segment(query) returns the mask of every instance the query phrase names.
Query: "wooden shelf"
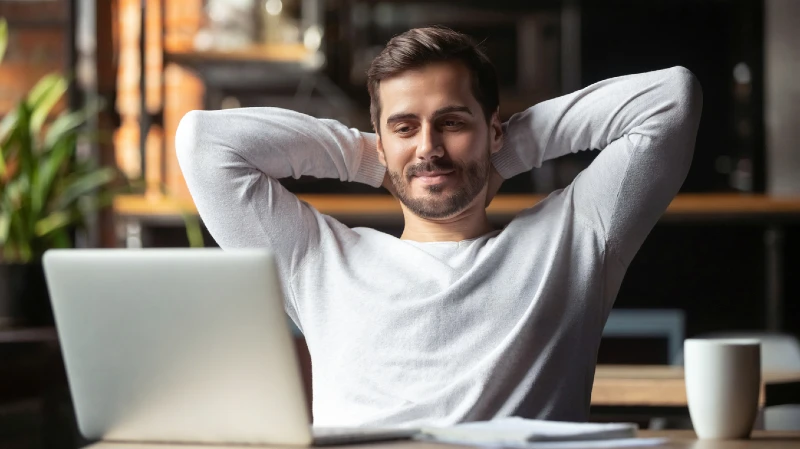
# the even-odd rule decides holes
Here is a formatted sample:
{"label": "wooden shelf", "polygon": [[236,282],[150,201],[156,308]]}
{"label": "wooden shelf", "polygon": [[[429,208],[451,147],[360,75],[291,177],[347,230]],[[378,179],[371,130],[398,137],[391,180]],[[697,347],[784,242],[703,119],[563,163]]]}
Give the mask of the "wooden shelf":
{"label": "wooden shelf", "polygon": [[195,50],[175,51],[167,51],[164,58],[169,62],[173,62],[191,64],[225,62],[263,62],[286,63],[303,63],[309,61],[314,53],[309,51],[301,44],[290,44],[272,45],[262,44],[229,51],[213,50],[199,51]]}
{"label": "wooden shelf", "polygon": [[[693,218],[698,219],[736,217],[741,218],[756,217],[800,219],[800,197],[773,197],[762,195],[718,194],[681,194],[674,199],[665,214],[665,218]],[[317,194],[297,196],[302,200],[310,204],[322,213],[339,218],[351,218],[385,220],[402,220],[402,215],[399,203],[394,198],[387,195]],[[115,213],[123,217],[134,217],[142,219],[155,218],[180,218],[183,213],[197,214],[195,206],[190,199],[175,200],[156,196],[149,197],[130,195],[116,197],[113,206]],[[544,195],[514,194],[504,194],[496,197],[487,210],[490,218],[501,219],[512,217],[521,211],[534,205],[543,199]]]}
{"label": "wooden shelf", "polygon": [[[378,194],[374,195],[354,194],[308,194],[297,196],[302,200],[308,203],[324,214],[342,218],[357,217],[367,219],[402,219],[402,214],[399,202],[390,196]],[[196,208],[191,200],[187,199],[178,200],[154,196],[149,197],[132,195],[123,195],[115,198],[113,205],[115,213],[124,217],[153,218],[163,218],[178,217],[185,213],[197,213]],[[495,216],[512,216],[524,209],[532,206],[539,202],[545,196],[537,195],[499,195],[492,203],[488,209],[489,214]]]}
{"label": "wooden shelf", "polygon": [[765,195],[725,194],[680,194],[673,201],[668,209],[666,214],[735,214],[739,215],[748,214],[800,214],[800,197],[787,197]]}

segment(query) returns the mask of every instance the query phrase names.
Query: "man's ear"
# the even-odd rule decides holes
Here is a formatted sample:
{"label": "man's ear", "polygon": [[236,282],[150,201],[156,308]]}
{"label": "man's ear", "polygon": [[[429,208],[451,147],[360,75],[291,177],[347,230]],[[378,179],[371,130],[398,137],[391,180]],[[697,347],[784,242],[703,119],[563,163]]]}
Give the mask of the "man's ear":
{"label": "man's ear", "polygon": [[499,113],[499,106],[492,115],[489,125],[490,141],[490,151],[492,155],[497,152],[503,147],[504,137],[502,123],[500,122]]}
{"label": "man's ear", "polygon": [[376,149],[378,154],[378,158],[381,165],[385,167],[387,167],[387,165],[384,151],[380,134],[376,134]]}

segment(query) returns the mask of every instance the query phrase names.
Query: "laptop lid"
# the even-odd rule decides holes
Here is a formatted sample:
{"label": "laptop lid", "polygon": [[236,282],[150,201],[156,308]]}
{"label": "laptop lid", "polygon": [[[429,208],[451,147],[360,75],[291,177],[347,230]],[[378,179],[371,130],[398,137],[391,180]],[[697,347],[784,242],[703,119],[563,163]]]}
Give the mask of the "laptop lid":
{"label": "laptop lid", "polygon": [[172,249],[114,250],[51,250],[45,254],[43,263],[79,427],[84,437],[92,440],[245,444],[311,444],[309,418],[293,343],[284,312],[281,290],[273,257],[263,250]]}

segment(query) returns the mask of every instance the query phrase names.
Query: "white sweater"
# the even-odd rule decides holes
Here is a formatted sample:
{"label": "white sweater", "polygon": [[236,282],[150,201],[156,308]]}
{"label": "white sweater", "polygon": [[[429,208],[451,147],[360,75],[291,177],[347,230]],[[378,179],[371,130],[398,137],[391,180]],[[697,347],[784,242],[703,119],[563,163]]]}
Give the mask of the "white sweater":
{"label": "white sweater", "polygon": [[262,108],[187,113],[175,137],[180,164],[201,217],[222,248],[265,247],[276,253],[287,311],[306,337],[312,360],[314,425],[327,426],[446,424],[514,415],[530,418],[579,421],[587,420],[597,352],[603,328],[629,263],[682,184],[690,165],[703,101],[700,86],[690,71],[681,67],[605,80],[577,92],[535,105],[509,119],[504,147],[491,160],[505,179],[541,165],[543,161],[586,149],[602,149],[597,158],[568,186],[521,213],[502,230],[465,241],[424,243],[404,240],[367,228],[351,229],[299,200],[280,185],[277,179],[305,175],[381,186],[385,171],[376,158],[375,135],[287,110]]}

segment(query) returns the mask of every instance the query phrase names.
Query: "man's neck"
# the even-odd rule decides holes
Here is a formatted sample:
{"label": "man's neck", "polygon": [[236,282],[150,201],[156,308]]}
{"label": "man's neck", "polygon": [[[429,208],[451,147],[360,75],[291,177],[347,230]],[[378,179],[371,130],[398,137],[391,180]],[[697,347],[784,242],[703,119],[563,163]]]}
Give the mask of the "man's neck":
{"label": "man's neck", "polygon": [[405,222],[404,230],[401,239],[422,242],[429,242],[460,241],[479,237],[493,230],[488,220],[485,208],[485,195],[478,195],[469,206],[455,216],[444,219],[430,219],[422,218],[409,211],[406,207],[402,206]]}

